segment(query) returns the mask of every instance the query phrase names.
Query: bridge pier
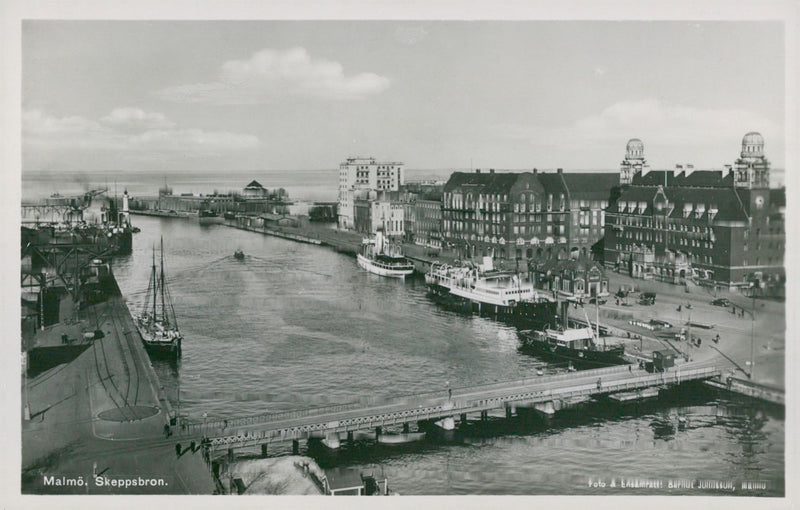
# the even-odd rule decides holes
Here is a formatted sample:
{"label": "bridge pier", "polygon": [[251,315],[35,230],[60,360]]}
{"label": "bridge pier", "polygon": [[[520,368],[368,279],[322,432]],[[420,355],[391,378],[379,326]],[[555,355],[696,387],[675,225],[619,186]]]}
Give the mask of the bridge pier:
{"label": "bridge pier", "polygon": [[261,456],[262,458],[266,458],[267,456],[267,452],[268,446],[265,442],[264,444],[261,444]]}
{"label": "bridge pier", "polygon": [[451,431],[455,429],[455,422],[453,417],[447,417],[435,422],[435,425],[446,431]]}
{"label": "bridge pier", "polygon": [[338,449],[340,446],[340,441],[339,434],[335,432],[327,433],[325,437],[322,441],[323,445],[330,449]]}
{"label": "bridge pier", "polygon": [[480,418],[480,420],[485,422],[486,421],[488,420],[488,411],[481,411]]}
{"label": "bridge pier", "polygon": [[541,414],[547,416],[551,416],[555,413],[555,409],[552,401],[545,402],[539,403],[534,404],[534,409]]}
{"label": "bridge pier", "polygon": [[505,414],[507,419],[511,419],[513,414],[513,408],[509,406],[505,408]]}
{"label": "bridge pier", "polygon": [[404,423],[402,429],[403,433],[409,433],[409,425],[406,421],[406,423]]}
{"label": "bridge pier", "polygon": [[462,413],[460,416],[460,423],[461,425],[465,425],[467,422],[467,413]]}
{"label": "bridge pier", "polygon": [[295,439],[293,440],[292,441],[292,451],[293,455],[299,455],[299,441]]}
{"label": "bridge pier", "polygon": [[380,427],[376,427],[375,430],[375,438],[377,441],[379,437],[382,433],[382,428]]}

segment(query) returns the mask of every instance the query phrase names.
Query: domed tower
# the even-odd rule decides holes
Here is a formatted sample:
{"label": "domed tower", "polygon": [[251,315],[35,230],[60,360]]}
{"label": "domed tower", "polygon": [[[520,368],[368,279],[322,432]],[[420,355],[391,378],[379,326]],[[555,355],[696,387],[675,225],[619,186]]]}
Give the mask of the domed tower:
{"label": "domed tower", "polygon": [[630,185],[634,175],[648,169],[649,168],[644,157],[644,144],[639,138],[633,138],[628,141],[626,148],[626,152],[625,159],[622,161],[620,169],[620,185]]}
{"label": "domed tower", "polygon": [[761,134],[757,132],[749,132],[742,138],[742,149],[740,154],[740,158],[735,161],[735,167],[734,183],[736,187],[747,188],[751,189],[758,188],[769,188],[769,162],[764,155],[764,140]]}

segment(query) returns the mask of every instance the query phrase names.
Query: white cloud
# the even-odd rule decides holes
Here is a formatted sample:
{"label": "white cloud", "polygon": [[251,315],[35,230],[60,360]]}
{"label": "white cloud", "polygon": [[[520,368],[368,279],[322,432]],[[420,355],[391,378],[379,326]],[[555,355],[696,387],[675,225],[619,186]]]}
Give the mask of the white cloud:
{"label": "white cloud", "polygon": [[193,128],[179,128],[162,114],[154,112],[147,112],[134,108],[117,108],[98,121],[76,116],[59,118],[48,115],[39,110],[23,111],[22,120],[23,146],[43,151],[57,149],[66,150],[180,152],[216,153],[222,151],[233,151],[252,148],[260,144],[257,136],[221,131],[209,131]]}
{"label": "white cloud", "polygon": [[373,73],[362,73],[345,77],[343,66],[337,62],[320,59],[312,59],[304,48],[297,47],[287,50],[263,49],[246,60],[232,60],[224,63],[220,69],[219,80],[214,82],[183,85],[167,88],[157,92],[157,96],[166,100],[183,103],[256,104],[287,96],[300,96],[340,100],[352,100],[383,92],[389,85],[389,79]]}
{"label": "white cloud", "polygon": [[146,112],[137,108],[126,107],[115,109],[108,115],[101,119],[101,122],[116,129],[128,131],[136,131],[148,129],[168,129],[172,128],[176,125],[167,119],[163,114],[154,112]]}
{"label": "white cloud", "polygon": [[22,127],[23,133],[36,136],[82,134],[93,132],[102,131],[103,129],[97,122],[89,120],[79,116],[73,116],[58,118],[47,116],[41,111],[36,109],[32,110],[24,111],[22,115]]}
{"label": "white cloud", "polygon": [[[717,168],[729,163],[739,155],[737,149],[743,135],[749,131],[757,131],[764,135],[768,147],[772,146],[776,159],[782,150],[783,127],[771,120],[748,110],[732,108],[701,108],[667,103],[654,99],[636,101],[622,101],[609,106],[600,112],[580,119],[565,127],[530,125],[512,125],[498,126],[498,136],[505,138],[530,141],[532,145],[558,148],[571,147],[575,154],[592,150],[599,154],[611,149],[617,160],[622,158],[626,141],[635,137],[644,140],[646,154],[652,165],[671,168],[676,162],[689,162],[704,166]],[[608,159],[604,153],[594,164],[603,167],[613,167],[618,161]]]}

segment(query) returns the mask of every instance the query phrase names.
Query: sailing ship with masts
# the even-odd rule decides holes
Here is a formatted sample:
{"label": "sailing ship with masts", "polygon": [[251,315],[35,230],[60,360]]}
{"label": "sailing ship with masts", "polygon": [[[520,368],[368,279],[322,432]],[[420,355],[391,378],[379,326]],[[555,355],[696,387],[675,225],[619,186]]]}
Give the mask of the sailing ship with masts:
{"label": "sailing ship with masts", "polygon": [[182,339],[168,286],[164,268],[164,261],[163,238],[161,238],[161,252],[160,271],[156,268],[155,253],[155,248],[153,248],[152,270],[142,312],[136,316],[136,324],[148,353],[155,356],[165,356],[177,358],[181,355],[181,345]]}

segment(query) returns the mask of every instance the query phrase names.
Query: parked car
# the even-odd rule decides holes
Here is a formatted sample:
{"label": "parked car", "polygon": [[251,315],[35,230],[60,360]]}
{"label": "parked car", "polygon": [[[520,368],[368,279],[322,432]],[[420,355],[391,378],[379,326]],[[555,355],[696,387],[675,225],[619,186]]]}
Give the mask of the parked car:
{"label": "parked car", "polygon": [[652,292],[645,292],[641,294],[640,304],[645,305],[653,305],[655,304],[656,294]]}
{"label": "parked car", "polygon": [[[598,302],[598,298],[594,297],[589,300],[590,305],[591,304],[596,304],[594,303]],[[601,305],[606,304],[607,300],[602,298],[599,298],[599,304]]]}
{"label": "parked car", "polygon": [[712,301],[711,304],[715,306],[728,307],[731,305],[731,301],[726,298],[717,298]]}

